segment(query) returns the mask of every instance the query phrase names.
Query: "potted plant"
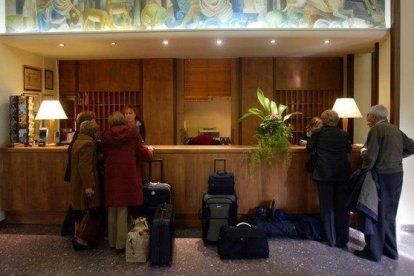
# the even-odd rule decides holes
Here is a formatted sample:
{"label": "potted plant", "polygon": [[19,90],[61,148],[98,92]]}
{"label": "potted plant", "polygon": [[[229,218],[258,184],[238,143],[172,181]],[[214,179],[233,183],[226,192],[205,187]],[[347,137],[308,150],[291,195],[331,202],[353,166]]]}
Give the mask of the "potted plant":
{"label": "potted plant", "polygon": [[248,109],[248,110],[240,119],[240,121],[244,120],[252,116],[260,117],[261,122],[256,129],[256,137],[258,141],[258,148],[253,152],[252,159],[253,164],[261,164],[263,161],[270,165],[274,160],[277,154],[282,156],[287,162],[290,158],[290,144],[289,140],[292,136],[293,126],[286,121],[292,116],[302,114],[301,112],[294,112],[283,116],[283,114],[286,110],[287,106],[282,104],[278,104],[265,96],[262,90],[258,87],[257,92],[257,97],[262,109],[253,107]]}

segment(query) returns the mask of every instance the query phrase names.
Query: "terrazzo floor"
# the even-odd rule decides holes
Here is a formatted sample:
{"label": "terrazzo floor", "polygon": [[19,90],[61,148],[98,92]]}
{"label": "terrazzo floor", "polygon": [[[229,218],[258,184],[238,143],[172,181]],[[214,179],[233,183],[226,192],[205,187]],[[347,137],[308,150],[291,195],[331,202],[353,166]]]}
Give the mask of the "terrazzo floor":
{"label": "terrazzo floor", "polygon": [[173,263],[171,267],[152,267],[148,264],[137,264],[125,263],[125,255],[116,255],[104,240],[94,250],[79,252],[73,251],[69,237],[60,237],[59,226],[19,225],[1,224],[0,229],[0,275],[240,275],[278,275],[282,274],[299,275],[414,275],[414,233],[406,232],[399,232],[399,244],[400,258],[397,262],[384,256],[381,263],[375,263],[356,257],[351,253],[356,249],[362,249],[361,234],[351,229],[351,241],[346,249],[331,248],[322,243],[306,240],[276,239],[269,239],[270,257],[265,260],[241,260],[221,261],[214,246],[205,246],[200,238],[201,234],[200,230],[177,230],[175,239]]}

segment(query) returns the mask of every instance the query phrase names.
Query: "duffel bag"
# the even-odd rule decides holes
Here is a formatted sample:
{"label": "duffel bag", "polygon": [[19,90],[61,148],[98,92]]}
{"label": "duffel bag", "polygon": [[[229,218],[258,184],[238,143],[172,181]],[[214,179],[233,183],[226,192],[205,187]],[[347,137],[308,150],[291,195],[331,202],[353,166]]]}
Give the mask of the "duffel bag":
{"label": "duffel bag", "polygon": [[265,232],[260,228],[243,222],[233,226],[224,226],[220,229],[220,233],[218,241],[218,252],[221,259],[252,259],[269,258],[269,250],[267,238]]}

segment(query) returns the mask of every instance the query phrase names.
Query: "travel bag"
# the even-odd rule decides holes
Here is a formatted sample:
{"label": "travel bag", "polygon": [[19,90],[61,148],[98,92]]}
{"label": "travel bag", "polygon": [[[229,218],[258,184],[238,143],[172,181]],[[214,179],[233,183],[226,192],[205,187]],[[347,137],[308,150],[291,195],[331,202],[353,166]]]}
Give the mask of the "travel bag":
{"label": "travel bag", "polygon": [[237,197],[235,194],[231,195],[211,195],[207,193],[203,194],[202,211],[201,217],[202,219],[202,237],[204,242],[209,243],[214,243],[218,241],[219,234],[221,226],[234,225],[237,223]]}
{"label": "travel bag", "polygon": [[[163,203],[167,203],[172,204],[172,189],[170,184],[164,183],[163,166],[163,159],[154,159],[149,162],[149,182],[143,185],[144,210],[147,219],[149,223],[152,223],[154,216],[155,211],[158,205]],[[152,182],[152,165],[155,161],[160,163],[160,182]]]}
{"label": "travel bag", "polygon": [[145,217],[139,217],[133,222],[133,227],[129,233],[128,231],[126,242],[125,251],[126,261],[129,262],[145,263],[148,260],[149,254],[150,237],[149,228],[147,221]]}
{"label": "travel bag", "polygon": [[150,245],[150,255],[151,265],[171,265],[172,261],[173,235],[173,206],[170,204],[165,203],[158,205],[155,214],[151,228]]}
{"label": "travel bag", "polygon": [[[214,159],[214,172],[209,175],[208,182],[208,194],[217,195],[230,195],[235,194],[235,185],[234,174],[226,171],[226,159]],[[217,168],[217,162],[223,162],[223,170],[219,171]]]}
{"label": "travel bag", "polygon": [[269,248],[267,238],[265,232],[260,228],[243,222],[233,226],[223,226],[220,230],[220,235],[218,241],[218,252],[221,259],[252,259],[269,258]]}

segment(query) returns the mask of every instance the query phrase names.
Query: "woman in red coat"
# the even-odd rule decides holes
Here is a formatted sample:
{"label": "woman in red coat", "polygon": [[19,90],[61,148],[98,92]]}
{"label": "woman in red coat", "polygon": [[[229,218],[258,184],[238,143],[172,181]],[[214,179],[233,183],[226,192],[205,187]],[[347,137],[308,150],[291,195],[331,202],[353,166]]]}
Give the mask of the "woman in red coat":
{"label": "woman in red coat", "polygon": [[137,162],[147,161],[153,158],[153,147],[143,145],[138,129],[129,127],[123,114],[119,112],[114,112],[108,119],[110,129],[104,132],[102,139],[103,149],[105,160],[105,203],[108,208],[108,237],[109,245],[115,248],[117,253],[123,252],[125,247],[126,238],[128,230],[128,207],[136,207],[143,204],[141,166],[137,166]]}

